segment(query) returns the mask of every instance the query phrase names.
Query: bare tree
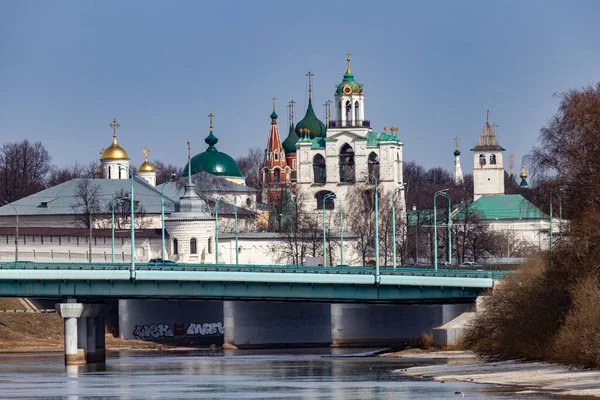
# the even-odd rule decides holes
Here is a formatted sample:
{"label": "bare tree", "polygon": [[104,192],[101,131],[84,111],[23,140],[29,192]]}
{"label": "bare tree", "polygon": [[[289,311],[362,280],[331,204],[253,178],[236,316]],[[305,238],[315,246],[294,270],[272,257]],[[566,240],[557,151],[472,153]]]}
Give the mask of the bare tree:
{"label": "bare tree", "polygon": [[261,189],[260,174],[260,169],[262,168],[264,160],[264,150],[257,147],[249,149],[248,154],[237,158],[236,161],[241,171],[246,177],[246,185],[256,189]]}
{"label": "bare tree", "polygon": [[47,187],[51,187],[78,178],[94,178],[96,165],[93,161],[87,164],[80,164],[76,162],[76,163],[70,166],[60,168],[56,166],[52,166],[49,175],[47,183]]}
{"label": "bare tree", "polygon": [[0,149],[0,203],[6,201],[11,202],[37,192],[45,187],[45,181],[50,168],[51,157],[41,142],[35,142],[33,143],[26,140],[19,142],[4,143]]}
{"label": "bare tree", "polygon": [[362,265],[367,265],[367,258],[372,252],[375,246],[375,224],[374,191],[373,186],[362,183],[357,183],[351,191],[347,194],[346,203],[348,205],[346,215],[348,216],[347,221],[351,231],[356,235],[357,245],[357,249],[362,261]]}
{"label": "bare tree", "polygon": [[[115,229],[126,229],[131,227],[131,212],[130,195],[129,191],[122,189],[114,193],[113,197],[106,205],[105,209],[107,214],[111,216],[112,210],[112,201],[118,199],[122,199],[121,201],[117,201],[114,206],[115,214]],[[135,229],[144,229],[149,227],[151,223],[150,219],[148,218],[144,207],[134,198],[134,211]],[[112,220],[107,220],[105,226],[109,229],[112,224]]]}
{"label": "bare tree", "polygon": [[158,159],[154,161],[154,165],[156,173],[156,184],[159,185],[170,180],[173,175],[178,176],[176,177],[181,177],[184,169],[180,166],[172,164],[167,164],[162,161]]}
{"label": "bare tree", "polygon": [[71,206],[75,217],[84,227],[89,228],[93,226],[93,215],[99,213],[101,209],[100,205],[99,192],[100,186],[89,179],[81,179],[77,181],[74,196],[74,200]]}

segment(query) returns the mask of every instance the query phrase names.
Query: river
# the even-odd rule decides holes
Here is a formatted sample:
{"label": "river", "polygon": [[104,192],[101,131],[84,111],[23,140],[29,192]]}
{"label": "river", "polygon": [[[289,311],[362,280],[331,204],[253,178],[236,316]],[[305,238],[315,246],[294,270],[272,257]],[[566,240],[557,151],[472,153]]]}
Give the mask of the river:
{"label": "river", "polygon": [[0,398],[58,398],[77,399],[100,398],[139,399],[297,399],[426,399],[431,400],[465,398],[488,399],[553,399],[548,394],[517,395],[512,388],[498,387],[460,382],[435,382],[428,380],[407,378],[394,371],[416,365],[425,365],[444,361],[349,356],[359,350],[323,349],[263,351],[262,350],[213,353],[200,351],[186,352],[126,352],[110,353],[105,366],[64,366],[62,354],[0,354]]}

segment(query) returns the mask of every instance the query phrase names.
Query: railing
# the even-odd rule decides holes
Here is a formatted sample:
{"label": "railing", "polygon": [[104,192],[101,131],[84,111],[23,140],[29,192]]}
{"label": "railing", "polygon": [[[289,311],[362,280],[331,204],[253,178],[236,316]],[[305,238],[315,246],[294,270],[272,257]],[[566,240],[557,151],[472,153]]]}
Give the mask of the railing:
{"label": "railing", "polygon": [[341,128],[345,127],[360,128],[370,128],[370,120],[362,120],[354,121],[354,123],[351,121],[343,121],[339,120],[337,121],[331,120],[328,124],[329,129],[330,128]]}
{"label": "railing", "polygon": [[[367,266],[302,266],[290,265],[214,264],[193,264],[159,265],[144,263],[138,263],[135,268],[139,271],[170,271],[193,272],[239,272],[307,274],[335,274],[358,275],[375,275],[375,267]],[[447,277],[476,278],[501,279],[511,272],[495,270],[447,269],[414,268],[401,267],[395,268],[385,266],[380,268],[381,275],[400,276]],[[130,269],[130,264],[124,263],[57,263],[7,262],[0,264],[0,270],[55,270],[84,271],[88,270],[115,271],[124,271]]]}

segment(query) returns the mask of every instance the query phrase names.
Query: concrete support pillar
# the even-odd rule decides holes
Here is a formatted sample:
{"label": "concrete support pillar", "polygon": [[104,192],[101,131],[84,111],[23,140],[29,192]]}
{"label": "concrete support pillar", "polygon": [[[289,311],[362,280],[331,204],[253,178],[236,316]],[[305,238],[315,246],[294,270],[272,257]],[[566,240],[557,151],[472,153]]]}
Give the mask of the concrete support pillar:
{"label": "concrete support pillar", "polygon": [[81,351],[85,359],[87,360],[87,317],[81,317],[77,319],[77,343],[78,351]]}
{"label": "concrete support pillar", "polygon": [[104,317],[100,316],[95,318],[95,330],[96,336],[95,340],[96,350],[96,362],[100,363],[104,363],[106,360],[106,348],[105,325]]}
{"label": "concrete support pillar", "polygon": [[87,363],[96,363],[96,330],[95,317],[87,317],[86,320],[87,331],[86,332],[86,359]]}
{"label": "concrete support pillar", "polygon": [[73,317],[68,318],[64,318],[64,337],[65,359],[65,364],[68,365],[80,364],[85,363],[85,356],[82,351],[81,353],[78,349],[77,343],[78,339],[77,318]]}
{"label": "concrete support pillar", "polygon": [[232,301],[223,301],[223,311],[224,333],[224,338],[223,340],[224,344],[228,344],[235,345],[235,312],[234,314],[235,303]]}

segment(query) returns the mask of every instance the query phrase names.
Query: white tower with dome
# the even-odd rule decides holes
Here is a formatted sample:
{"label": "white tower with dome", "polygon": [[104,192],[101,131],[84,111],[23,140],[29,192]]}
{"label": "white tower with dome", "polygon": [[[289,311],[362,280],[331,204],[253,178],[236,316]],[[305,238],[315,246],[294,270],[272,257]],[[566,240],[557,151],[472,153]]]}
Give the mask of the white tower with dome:
{"label": "white tower with dome", "polygon": [[129,175],[130,159],[127,153],[117,142],[117,134],[116,132],[120,125],[115,118],[111,123],[110,126],[113,130],[113,143],[107,148],[102,150],[100,161],[101,161],[101,166],[102,177],[105,179],[129,179]]}

